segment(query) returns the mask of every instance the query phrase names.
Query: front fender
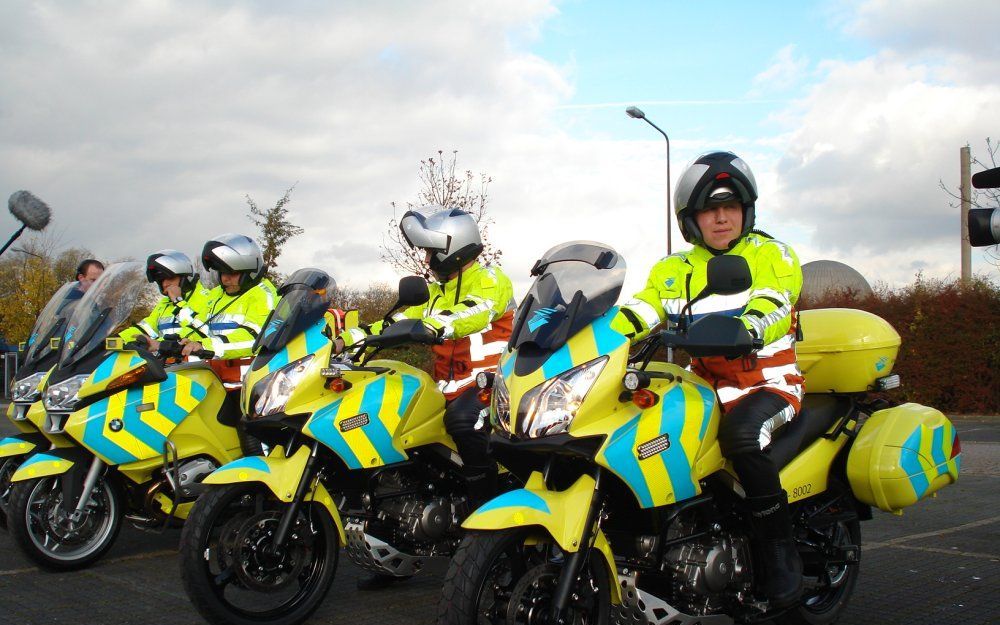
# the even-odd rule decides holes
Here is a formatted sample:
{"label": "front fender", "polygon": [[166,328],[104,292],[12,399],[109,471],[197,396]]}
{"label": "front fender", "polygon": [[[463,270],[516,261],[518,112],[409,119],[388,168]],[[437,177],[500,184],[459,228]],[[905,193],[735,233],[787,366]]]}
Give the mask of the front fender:
{"label": "front fender", "polygon": [[11,478],[12,483],[32,479],[64,474],[76,465],[87,466],[93,457],[89,452],[79,448],[65,448],[36,453],[30,456],[20,465]]}
{"label": "front fender", "polygon": [[[291,502],[303,474],[310,451],[303,445],[292,456],[286,456],[282,446],[277,446],[266,456],[250,456],[241,458],[222,466],[204,479],[203,484],[229,484],[249,482],[262,482],[280,500],[287,503]],[[307,496],[307,501],[318,502],[327,510],[335,524],[342,545],[346,545],[346,537],[339,511],[336,507],[330,494],[322,483],[318,482]]]}
{"label": "front fender", "polygon": [[47,439],[40,433],[36,432],[34,433],[24,433],[14,436],[0,439],[0,458],[25,455],[43,449],[47,449],[50,445]]}
{"label": "front fender", "polygon": [[[547,488],[541,473],[533,472],[527,482],[525,488],[507,492],[486,503],[469,516],[462,525],[464,529],[489,531],[521,527],[540,527],[553,538],[564,552],[574,552],[578,550],[584,528],[586,513],[590,506],[596,484],[592,477],[584,474],[566,491],[552,491]],[[593,548],[602,554],[607,569],[613,603],[621,604],[621,594],[613,552],[602,530],[598,529]]]}

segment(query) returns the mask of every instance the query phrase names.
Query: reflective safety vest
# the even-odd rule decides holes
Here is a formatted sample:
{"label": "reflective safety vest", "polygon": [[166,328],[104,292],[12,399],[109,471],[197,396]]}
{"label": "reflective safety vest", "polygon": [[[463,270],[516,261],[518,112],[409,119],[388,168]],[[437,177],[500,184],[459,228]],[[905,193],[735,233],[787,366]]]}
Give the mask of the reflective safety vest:
{"label": "reflective safety vest", "polygon": [[[722,314],[740,318],[754,337],[763,339],[764,347],[746,358],[731,360],[721,357],[693,358],[692,370],[715,385],[720,401],[727,407],[750,393],[765,389],[781,394],[798,412],[803,394],[803,376],[797,364],[795,350],[797,315],[794,306],[801,290],[802,274],[797,257],[789,246],[762,234],[751,232],[725,254],[743,256],[748,262],[753,278],[751,288],[736,295],[712,295],[695,303],[691,310],[693,321],[707,314]],[[700,245],[690,250],[673,254],[659,261],[651,270],[645,288],[621,308],[611,326],[635,341],[645,337],[652,328],[664,321],[677,324],[682,308],[707,285],[707,264],[713,253]]]}
{"label": "reflective safety vest", "polygon": [[[478,372],[495,368],[511,335],[515,308],[512,283],[499,267],[491,265],[483,266],[477,262],[446,283],[429,283],[430,298],[426,304],[415,306],[393,315],[391,321],[406,319],[420,319],[446,341],[433,347],[434,359],[434,376],[440,389],[448,400],[456,397],[473,383]],[[383,323],[378,321],[369,325],[347,330],[339,336],[348,347],[368,335],[381,333]]]}
{"label": "reflective safety vest", "polygon": [[191,325],[190,320],[204,315],[212,306],[212,292],[198,280],[186,298],[174,302],[165,296],[161,298],[148,316],[122,331],[119,335],[126,342],[135,340],[138,336],[143,335],[156,340],[162,340],[169,335],[176,335],[180,338],[189,338],[196,340],[208,338]]}
{"label": "reflective safety vest", "polygon": [[238,295],[227,295],[221,285],[211,290],[212,304],[203,315],[189,320],[190,324],[207,339],[201,341],[205,348],[214,352],[216,359],[237,359],[252,357],[252,347],[268,316],[275,306],[278,298],[275,288],[269,280],[264,279],[257,285]]}

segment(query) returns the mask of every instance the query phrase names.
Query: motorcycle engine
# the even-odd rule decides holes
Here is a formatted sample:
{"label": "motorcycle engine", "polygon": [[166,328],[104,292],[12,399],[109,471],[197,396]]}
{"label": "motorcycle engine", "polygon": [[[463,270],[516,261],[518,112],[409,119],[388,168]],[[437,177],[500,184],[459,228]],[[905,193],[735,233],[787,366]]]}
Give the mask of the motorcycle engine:
{"label": "motorcycle engine", "polygon": [[380,474],[378,485],[374,492],[375,498],[374,508],[378,521],[387,526],[394,527],[399,541],[416,545],[439,542],[458,530],[460,508],[464,502],[464,498],[437,493],[432,482],[418,483],[408,475],[393,470]]}

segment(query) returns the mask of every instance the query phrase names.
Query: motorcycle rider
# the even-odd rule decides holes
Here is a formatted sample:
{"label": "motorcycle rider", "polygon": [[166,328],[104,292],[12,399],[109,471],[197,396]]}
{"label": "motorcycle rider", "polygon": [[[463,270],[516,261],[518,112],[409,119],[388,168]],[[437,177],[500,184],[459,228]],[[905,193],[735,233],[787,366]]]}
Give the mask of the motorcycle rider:
{"label": "motorcycle rider", "polygon": [[[434,376],[447,401],[444,422],[447,431],[455,442],[467,478],[470,504],[473,508],[492,497],[496,488],[497,466],[488,455],[488,435],[483,402],[479,399],[475,379],[478,372],[495,368],[511,334],[515,306],[512,283],[498,266],[481,264],[477,260],[484,248],[477,222],[470,214],[461,210],[428,205],[419,212],[409,210],[400,221],[400,228],[408,245],[426,251],[425,259],[436,281],[429,284],[430,297],[427,303],[411,307],[394,315],[388,323],[405,319],[419,319],[444,342],[434,346]],[[339,352],[369,335],[379,334],[386,326],[380,321],[341,332],[334,348]],[[394,578],[376,577],[358,584],[361,589],[381,587]]]}
{"label": "motorcycle rider", "polygon": [[[253,344],[278,299],[275,287],[265,276],[266,270],[261,249],[253,239],[244,235],[226,233],[213,238],[205,243],[202,253],[202,262],[206,269],[216,272],[219,283],[208,295],[210,304],[202,317],[187,315],[181,317],[206,338],[197,340],[182,339],[184,357],[203,348],[212,351],[215,359],[248,361],[240,364],[241,370],[248,366]],[[230,379],[228,386],[236,383]]]}
{"label": "motorcycle rider", "polygon": [[752,287],[742,295],[714,295],[695,303],[691,312],[695,319],[710,312],[739,317],[753,337],[762,341],[764,346],[745,358],[729,360],[723,357],[695,358],[691,368],[715,386],[724,411],[718,436],[722,452],[733,464],[742,485],[751,512],[753,536],[762,553],[765,570],[763,591],[775,607],[794,605],[802,591],[802,563],[794,541],[786,491],[781,488],[777,468],[765,451],[777,430],[796,416],[803,396],[803,378],[796,361],[795,346],[797,318],[794,307],[801,289],[802,275],[798,259],[790,247],[754,229],[757,194],[755,178],[746,163],[732,152],[711,152],[696,159],[684,172],[676,185],[674,207],[682,234],[694,248],[670,255],[653,266],[644,289],[620,309],[612,326],[634,341],[647,336],[651,329],[666,320],[676,324],[683,306],[705,286],[707,261],[719,254],[740,255],[747,260],[753,276]]}
{"label": "motorcycle rider", "polygon": [[180,338],[208,338],[191,325],[191,320],[203,315],[211,307],[210,290],[201,283],[190,258],[182,252],[165,248],[150,255],[146,263],[146,277],[149,282],[157,284],[163,296],[147,317],[121,332],[119,336],[127,342],[142,338],[146,340],[150,351],[158,351],[160,342],[168,335],[175,335]]}

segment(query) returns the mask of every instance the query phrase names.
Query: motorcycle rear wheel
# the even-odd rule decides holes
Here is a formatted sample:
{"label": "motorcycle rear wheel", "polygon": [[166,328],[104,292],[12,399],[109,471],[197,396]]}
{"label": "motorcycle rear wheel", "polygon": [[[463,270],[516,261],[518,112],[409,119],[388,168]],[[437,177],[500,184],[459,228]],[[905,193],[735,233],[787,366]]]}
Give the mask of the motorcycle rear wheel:
{"label": "motorcycle rear wheel", "polygon": [[[469,532],[457,550],[448,569],[438,607],[437,625],[490,625],[548,623],[551,593],[562,570],[563,554],[551,543],[525,544],[529,533],[520,528],[489,532]],[[584,568],[578,587],[573,589],[569,607],[568,622],[573,625],[607,625],[610,621],[610,579],[598,553],[592,551],[590,561]]]}
{"label": "motorcycle rear wheel", "polygon": [[184,587],[193,604],[206,620],[215,624],[248,625],[295,625],[306,620],[320,605],[331,587],[338,562],[339,540],[335,526],[328,513],[312,504],[303,506],[285,549],[276,554],[268,551],[272,534],[288,504],[277,500],[262,483],[215,486],[199,498],[184,525],[180,543],[180,568]]}
{"label": "motorcycle rear wheel", "polygon": [[60,477],[46,477],[15,483],[11,489],[8,520],[10,532],[14,541],[27,556],[43,568],[55,571],[67,571],[85,568],[103,556],[113,544],[120,529],[124,506],[123,496],[117,487],[103,478],[99,479],[95,485],[81,520],[73,521],[63,505]]}

